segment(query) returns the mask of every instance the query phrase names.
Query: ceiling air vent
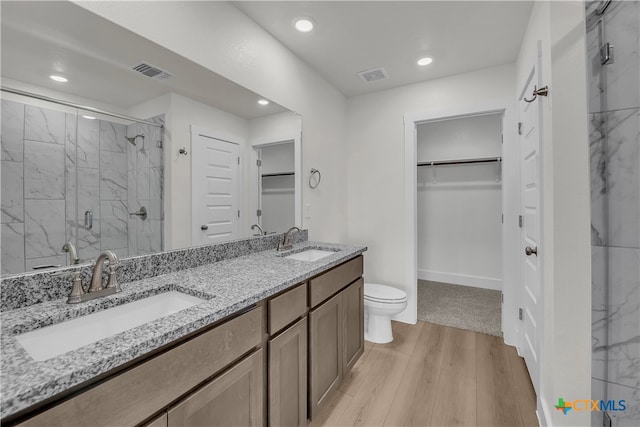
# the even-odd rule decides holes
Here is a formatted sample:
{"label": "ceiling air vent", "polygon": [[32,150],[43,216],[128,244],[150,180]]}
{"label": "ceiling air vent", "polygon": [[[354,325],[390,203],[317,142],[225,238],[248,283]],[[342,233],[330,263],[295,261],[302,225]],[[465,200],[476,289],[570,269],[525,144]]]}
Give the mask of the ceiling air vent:
{"label": "ceiling air vent", "polygon": [[166,78],[173,77],[173,75],[167,71],[163,70],[160,68],[145,62],[140,63],[136,64],[131,67],[132,70],[142,74],[150,78],[161,80]]}
{"label": "ceiling air vent", "polygon": [[357,73],[364,82],[368,83],[380,80],[383,80],[389,78],[386,72],[383,68],[380,67],[369,70],[363,71]]}

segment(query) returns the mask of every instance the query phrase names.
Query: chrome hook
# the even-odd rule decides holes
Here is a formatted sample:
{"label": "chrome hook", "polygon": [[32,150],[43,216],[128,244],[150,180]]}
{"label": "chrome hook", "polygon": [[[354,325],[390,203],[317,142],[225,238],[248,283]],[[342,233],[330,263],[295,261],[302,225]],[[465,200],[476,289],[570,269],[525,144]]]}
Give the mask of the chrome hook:
{"label": "chrome hook", "polygon": [[531,99],[523,98],[525,102],[530,103],[536,100],[538,95],[539,96],[548,96],[548,86],[545,86],[539,89],[538,90],[536,85],[535,87],[534,85],[533,96]]}

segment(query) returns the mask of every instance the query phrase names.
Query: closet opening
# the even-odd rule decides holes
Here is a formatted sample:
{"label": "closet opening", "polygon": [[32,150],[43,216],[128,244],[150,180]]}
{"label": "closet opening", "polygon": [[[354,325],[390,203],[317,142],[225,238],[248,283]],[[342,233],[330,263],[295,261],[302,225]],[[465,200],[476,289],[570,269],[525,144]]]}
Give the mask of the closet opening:
{"label": "closet opening", "polygon": [[502,149],[503,111],[427,121],[416,125],[416,242],[417,274],[417,319],[429,322],[498,336],[502,335],[503,238]]}

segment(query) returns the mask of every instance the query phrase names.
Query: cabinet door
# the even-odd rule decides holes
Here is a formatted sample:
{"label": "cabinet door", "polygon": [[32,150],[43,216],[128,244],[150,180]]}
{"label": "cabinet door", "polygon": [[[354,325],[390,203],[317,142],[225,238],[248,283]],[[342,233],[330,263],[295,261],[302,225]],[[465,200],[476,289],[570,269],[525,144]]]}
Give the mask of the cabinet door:
{"label": "cabinet door", "polygon": [[307,320],[306,316],[269,342],[269,426],[307,426]]}
{"label": "cabinet door", "polygon": [[310,347],[309,351],[310,363],[310,400],[309,405],[310,415],[312,419],[329,397],[339,386],[342,378],[343,358],[343,301],[342,294],[341,292],[309,313],[310,331]]}
{"label": "cabinet door", "polygon": [[364,309],[363,290],[364,280],[361,278],[349,286],[342,292],[344,309],[344,347],[343,372],[350,370],[364,352]]}
{"label": "cabinet door", "polygon": [[168,427],[192,427],[199,426],[203,427],[228,426],[258,426],[264,424],[263,415],[263,404],[264,390],[263,351],[260,349],[202,388],[194,393],[168,412]]}

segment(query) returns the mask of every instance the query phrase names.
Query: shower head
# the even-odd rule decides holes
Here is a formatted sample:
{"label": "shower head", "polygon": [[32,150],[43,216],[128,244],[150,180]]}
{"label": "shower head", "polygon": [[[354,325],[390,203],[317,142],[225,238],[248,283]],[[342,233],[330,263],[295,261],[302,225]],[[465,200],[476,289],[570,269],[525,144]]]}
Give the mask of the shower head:
{"label": "shower head", "polygon": [[136,139],[140,137],[141,138],[144,140],[144,134],[139,134],[132,137],[129,137],[125,136],[125,138],[128,142],[134,146],[136,146]]}

